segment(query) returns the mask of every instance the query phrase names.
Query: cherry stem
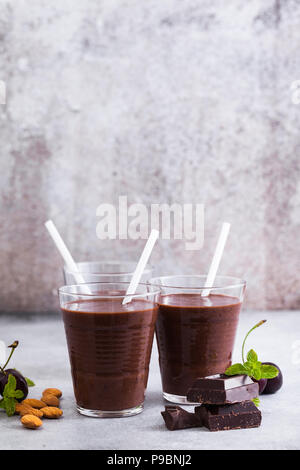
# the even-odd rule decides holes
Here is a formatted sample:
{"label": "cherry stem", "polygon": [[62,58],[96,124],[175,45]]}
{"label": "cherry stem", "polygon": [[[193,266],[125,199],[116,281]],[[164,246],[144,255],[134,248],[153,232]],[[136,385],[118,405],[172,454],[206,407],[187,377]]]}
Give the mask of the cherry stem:
{"label": "cherry stem", "polygon": [[249,335],[252,331],[260,326],[266,322],[268,320],[262,320],[259,322],[253,327],[249,330],[244,339],[242,346],[242,358],[243,364],[245,363],[244,358],[244,348],[246,340]]}
{"label": "cherry stem", "polygon": [[4,366],[2,367],[1,368],[2,372],[6,375],[5,369],[9,362],[15,350],[18,345],[18,341],[15,341],[15,342],[11,344],[13,345],[7,346],[11,348],[11,351],[9,356]]}

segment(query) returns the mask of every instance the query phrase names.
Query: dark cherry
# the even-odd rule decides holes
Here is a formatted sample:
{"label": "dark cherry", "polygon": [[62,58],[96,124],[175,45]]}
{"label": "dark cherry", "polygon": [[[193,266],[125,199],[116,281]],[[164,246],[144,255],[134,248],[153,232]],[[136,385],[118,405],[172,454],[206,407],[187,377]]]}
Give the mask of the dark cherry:
{"label": "dark cherry", "polygon": [[278,369],[279,373],[277,376],[271,379],[267,379],[267,383],[262,393],[265,394],[273,394],[277,392],[282,386],[283,382],[283,378],[282,373],[279,367],[275,364],[271,362],[263,362],[262,364],[270,365],[274,366]]}
{"label": "dark cherry", "polygon": [[22,375],[21,373],[14,369],[5,369],[5,375],[2,371],[0,374],[0,393],[2,396],[4,389],[4,388],[8,380],[8,376],[11,375],[15,376],[16,382],[16,390],[20,390],[23,392],[24,396],[20,399],[18,399],[18,401],[22,401],[23,400],[27,397],[28,393],[28,386],[26,380]]}
{"label": "dark cherry", "polygon": [[262,394],[267,384],[268,379],[263,378],[259,380],[255,380],[257,379],[252,378],[253,381],[258,383],[259,387],[259,394]]}

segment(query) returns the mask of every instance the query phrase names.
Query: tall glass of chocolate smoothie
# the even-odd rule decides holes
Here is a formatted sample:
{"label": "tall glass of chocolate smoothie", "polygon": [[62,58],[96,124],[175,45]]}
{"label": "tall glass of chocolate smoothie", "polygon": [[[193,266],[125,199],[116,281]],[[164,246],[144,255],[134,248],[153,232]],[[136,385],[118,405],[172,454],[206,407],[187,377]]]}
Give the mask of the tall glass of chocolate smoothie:
{"label": "tall glass of chocolate smoothie", "polygon": [[210,288],[204,288],[206,276],[187,275],[185,276],[169,276],[151,279],[149,283],[154,286],[159,286],[161,291],[158,316],[156,326],[156,335],[159,353],[159,360],[164,398],[174,403],[186,403],[186,393],[196,378],[224,372],[231,363],[232,353],[239,316],[246,284],[245,281],[236,278],[224,276],[217,276],[214,285]]}
{"label": "tall glass of chocolate smoothie", "polygon": [[147,384],[151,352],[158,307],[159,288],[144,284],[139,284],[135,294],[131,296],[131,301],[123,305],[123,300],[129,283],[91,283],[66,286],[59,289],[60,304],[65,328],[77,409],[81,414],[92,417],[121,417],[132,416],[139,413],[143,410],[144,397]]}

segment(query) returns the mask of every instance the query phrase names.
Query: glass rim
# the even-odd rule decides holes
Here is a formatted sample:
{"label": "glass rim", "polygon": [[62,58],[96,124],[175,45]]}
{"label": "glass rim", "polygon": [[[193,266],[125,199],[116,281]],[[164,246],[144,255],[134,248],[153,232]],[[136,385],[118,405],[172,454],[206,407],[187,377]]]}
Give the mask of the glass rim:
{"label": "glass rim", "polygon": [[[130,275],[134,273],[137,263],[134,261],[120,261],[116,260],[110,261],[111,260],[105,261],[98,261],[84,261],[76,263],[78,267],[90,265],[95,264],[106,265],[104,264],[111,265],[131,265],[132,263],[133,269],[131,270],[125,270],[121,272],[102,272],[84,271],[80,269],[76,271],[69,269],[65,264],[63,267],[63,271],[70,274],[75,275],[79,273],[82,274],[87,274],[102,277],[110,275],[111,276],[119,276]],[[144,273],[151,272],[153,269],[153,265],[147,264],[144,270]]]}
{"label": "glass rim", "polygon": [[[160,290],[158,288],[151,292],[138,293],[132,294],[114,295],[110,295],[98,293],[86,294],[88,293],[71,292],[67,292],[68,289],[81,287],[86,286],[100,285],[103,286],[116,285],[120,285],[129,286],[130,282],[90,282],[86,283],[67,285],[61,286],[58,290],[58,295],[67,295],[72,296],[92,298],[111,299],[123,299],[127,297],[133,299],[150,296],[152,295],[156,295],[160,294]],[[152,286],[147,283],[138,283],[137,288],[140,286],[151,287],[158,287],[156,286]]]}
{"label": "glass rim", "polygon": [[207,274],[198,275],[192,274],[181,275],[177,274],[178,275],[174,275],[160,276],[154,277],[148,280],[148,284],[165,288],[178,289],[193,290],[197,290],[201,291],[209,289],[212,290],[219,290],[233,288],[242,288],[246,286],[246,281],[240,278],[229,276],[217,275],[215,279],[215,283],[219,279],[228,280],[228,284],[224,284],[223,286],[194,286],[172,285],[165,283],[154,283],[155,280],[164,280],[174,278],[196,278],[194,279],[200,278],[205,280],[207,278]]}

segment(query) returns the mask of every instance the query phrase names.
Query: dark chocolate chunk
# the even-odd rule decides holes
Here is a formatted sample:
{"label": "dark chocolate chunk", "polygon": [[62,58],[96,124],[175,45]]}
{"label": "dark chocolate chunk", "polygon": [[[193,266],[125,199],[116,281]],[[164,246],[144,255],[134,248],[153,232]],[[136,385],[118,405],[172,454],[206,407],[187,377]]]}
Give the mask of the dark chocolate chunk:
{"label": "dark chocolate chunk", "polygon": [[194,413],[188,412],[182,408],[178,406],[165,406],[165,411],[161,412],[167,428],[170,430],[174,430],[185,429],[195,427],[201,427],[201,422],[198,417]]}
{"label": "dark chocolate chunk", "polygon": [[197,402],[207,404],[230,404],[253,399],[259,395],[259,387],[257,383],[253,382],[251,378],[245,375],[228,376],[221,374],[196,379],[192,386],[188,391],[187,396],[187,400],[191,402]]}
{"label": "dark chocolate chunk", "polygon": [[228,405],[202,405],[195,408],[195,413],[201,421],[202,425],[206,427],[211,431],[215,431],[237,429],[258,427],[261,423],[261,411],[250,401],[245,401],[245,402]]}

